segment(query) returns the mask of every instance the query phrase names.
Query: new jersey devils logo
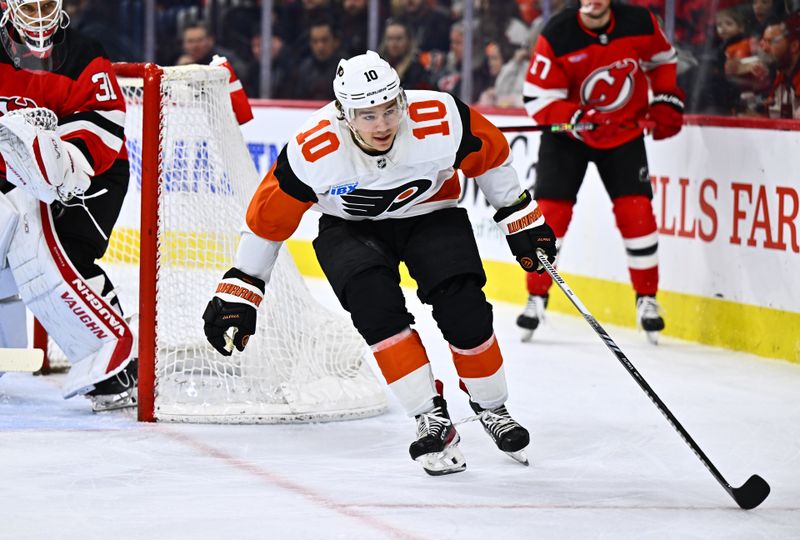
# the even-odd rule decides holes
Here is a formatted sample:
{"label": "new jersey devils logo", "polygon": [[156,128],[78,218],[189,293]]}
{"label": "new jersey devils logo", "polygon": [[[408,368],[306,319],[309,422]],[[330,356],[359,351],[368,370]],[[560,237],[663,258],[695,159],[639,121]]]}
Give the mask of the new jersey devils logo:
{"label": "new jersey devils logo", "polygon": [[582,102],[598,111],[607,112],[621,108],[630,100],[634,91],[634,74],[638,68],[636,61],[630,58],[625,58],[614,63],[597,69],[584,80],[580,92]]}
{"label": "new jersey devils logo", "polygon": [[19,96],[0,96],[0,116],[4,115],[10,112],[17,110],[29,108],[34,108],[38,107],[35,101],[31,98]]}

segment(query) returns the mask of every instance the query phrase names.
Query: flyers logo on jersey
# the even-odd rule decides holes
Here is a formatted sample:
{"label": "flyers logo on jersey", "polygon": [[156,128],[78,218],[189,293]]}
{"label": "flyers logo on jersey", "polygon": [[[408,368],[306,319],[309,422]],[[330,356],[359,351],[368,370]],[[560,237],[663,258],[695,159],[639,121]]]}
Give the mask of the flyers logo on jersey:
{"label": "flyers logo on jersey", "polygon": [[384,213],[392,212],[406,206],[427,192],[433,184],[432,180],[424,179],[418,179],[406,183],[398,187],[385,190],[356,189],[342,196],[344,202],[343,210],[350,215],[371,218]]}
{"label": "flyers logo on jersey", "polygon": [[17,110],[29,108],[37,108],[38,106],[36,102],[31,98],[19,96],[0,96],[0,115],[4,115],[10,112]]}
{"label": "flyers logo on jersey", "polygon": [[600,112],[609,112],[620,108],[626,104],[634,94],[634,75],[638,68],[637,62],[629,57],[594,70],[583,82],[580,90],[581,102]]}

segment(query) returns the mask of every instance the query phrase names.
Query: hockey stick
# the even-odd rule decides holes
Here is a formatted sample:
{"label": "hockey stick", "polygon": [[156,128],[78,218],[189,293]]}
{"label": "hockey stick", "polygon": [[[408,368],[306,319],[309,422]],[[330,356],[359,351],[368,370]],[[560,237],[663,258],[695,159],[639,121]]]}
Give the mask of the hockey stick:
{"label": "hockey stick", "polygon": [[589,122],[584,122],[582,123],[567,123],[541,124],[521,126],[505,126],[498,128],[503,132],[534,132],[539,131],[555,133],[573,131],[590,131],[595,129],[596,124]]}
{"label": "hockey stick", "polygon": [[753,509],[763,502],[770,493],[770,487],[764,479],[757,475],[752,475],[741,487],[735,488],[730,485],[645,380],[613,340],[586,308],[547,259],[540,251],[537,255],[539,260],[549,274],[591,327],[600,337],[610,351],[614,354],[624,367],[668,421],[678,432],[684,440],[713,476],[742,509]]}
{"label": "hockey stick", "polygon": [[44,353],[42,349],[14,348],[0,348],[0,372],[12,371],[29,372],[34,372],[38,370],[42,367]]}
{"label": "hockey stick", "polygon": [[[598,125],[590,122],[580,122],[578,123],[566,123],[542,124],[519,126],[505,126],[498,128],[503,132],[547,132],[556,133],[574,131],[593,131]],[[655,126],[654,122],[646,120],[640,120],[635,123],[622,123],[618,126],[623,129],[643,129],[652,130]]]}

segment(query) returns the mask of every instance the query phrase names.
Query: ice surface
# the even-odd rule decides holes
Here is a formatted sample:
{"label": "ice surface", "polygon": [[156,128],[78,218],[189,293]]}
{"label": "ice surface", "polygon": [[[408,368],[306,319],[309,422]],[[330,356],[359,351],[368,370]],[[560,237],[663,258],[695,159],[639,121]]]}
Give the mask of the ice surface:
{"label": "ice surface", "polygon": [[[704,539],[800,539],[800,366],[663,338],[658,348],[647,344],[643,333],[608,326],[609,333],[731,484],[739,486],[752,474],[762,475],[772,486],[772,495],[757,510],[740,511],[583,320],[551,313],[530,344],[522,344],[513,323],[519,307],[495,305],[496,324],[510,385],[509,410],[532,431],[531,467],[523,467],[498,451],[475,422],[459,427],[468,470],[448,477],[429,477],[407,455],[415,427],[392,399],[389,414],[373,419],[316,425],[264,426],[140,424],[124,413],[92,414],[86,400],[62,401],[59,389],[61,378],[11,374],[0,378],[0,538],[240,539],[273,538],[371,538]],[[452,416],[459,419],[472,413],[458,387],[448,351],[428,313],[410,294],[408,300],[437,376],[443,380]],[[315,296],[336,305],[326,283],[309,280]]]}

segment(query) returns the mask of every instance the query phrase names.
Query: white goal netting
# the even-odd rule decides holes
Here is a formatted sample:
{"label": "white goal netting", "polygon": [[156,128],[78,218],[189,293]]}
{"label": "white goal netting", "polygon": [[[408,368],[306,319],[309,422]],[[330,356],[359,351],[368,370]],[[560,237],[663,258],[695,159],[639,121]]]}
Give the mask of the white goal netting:
{"label": "white goal netting", "polygon": [[[260,179],[232,112],[228,90],[228,72],[223,68],[189,66],[163,69],[161,86],[160,157],[158,260],[155,328],[157,340],[155,393],[155,416],[160,420],[199,422],[287,422],[346,419],[375,415],[386,409],[384,392],[364,360],[368,349],[347,318],[331,313],[314,300],[284,246],[258,315],[258,329],[243,353],[235,352],[232,357],[221,357],[204,339],[201,315],[222,274],[232,265],[246,206]],[[139,260],[139,223],[142,182],[141,165],[143,114],[143,86],[141,78],[120,78],[127,105],[126,136],[131,168],[129,192],[107,254],[101,263],[117,287],[126,316],[138,312]]]}

